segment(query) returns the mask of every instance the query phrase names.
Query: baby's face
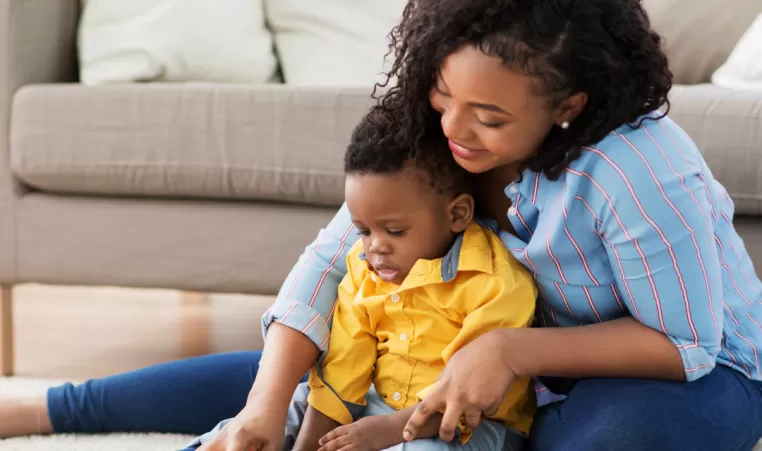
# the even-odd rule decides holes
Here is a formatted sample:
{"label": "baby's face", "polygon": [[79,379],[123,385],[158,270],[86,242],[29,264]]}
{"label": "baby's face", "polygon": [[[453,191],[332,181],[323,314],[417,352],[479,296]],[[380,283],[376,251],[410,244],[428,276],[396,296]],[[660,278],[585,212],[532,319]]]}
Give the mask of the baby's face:
{"label": "baby's face", "polygon": [[414,168],[407,168],[400,173],[391,175],[383,174],[348,175],[345,187],[345,197],[353,222],[361,237],[368,263],[382,280],[400,285],[418,259],[434,259],[443,257],[449,249],[453,235],[451,228],[452,219],[448,213],[449,198],[437,193],[426,185],[426,176]]}

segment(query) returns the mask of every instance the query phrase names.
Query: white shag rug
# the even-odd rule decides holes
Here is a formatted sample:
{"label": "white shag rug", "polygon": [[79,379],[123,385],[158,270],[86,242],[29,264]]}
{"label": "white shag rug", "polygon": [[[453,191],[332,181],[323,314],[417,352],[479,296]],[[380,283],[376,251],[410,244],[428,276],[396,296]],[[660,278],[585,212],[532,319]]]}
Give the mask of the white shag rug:
{"label": "white shag rug", "polygon": [[[193,436],[165,434],[104,434],[102,435],[60,435],[21,437],[4,440],[0,439],[0,451],[138,451],[176,451],[192,440]],[[22,394],[36,394],[43,393],[50,386],[57,385],[59,381],[23,378],[0,378],[0,399],[3,395]]]}

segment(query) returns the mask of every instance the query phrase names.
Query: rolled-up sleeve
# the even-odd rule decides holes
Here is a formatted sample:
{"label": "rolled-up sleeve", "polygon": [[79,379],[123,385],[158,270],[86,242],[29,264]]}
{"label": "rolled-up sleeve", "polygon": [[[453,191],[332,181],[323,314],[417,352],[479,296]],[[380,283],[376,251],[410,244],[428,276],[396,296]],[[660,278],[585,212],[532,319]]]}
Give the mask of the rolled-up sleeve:
{"label": "rolled-up sleeve", "polygon": [[328,225],[319,232],[317,239],[306,248],[284,282],[274,304],[262,317],[263,332],[266,340],[268,328],[274,321],[303,333],[320,348],[321,352],[326,352],[330,332],[330,316],[336,302],[339,284],[347,272],[346,259],[349,250],[358,238],[355,231],[347,208],[344,204]]}
{"label": "rolled-up sleeve", "polygon": [[723,291],[722,270],[712,224],[710,190],[694,168],[677,160],[667,164],[660,154],[638,157],[644,153],[633,146],[629,164],[619,164],[603,156],[610,169],[609,177],[599,185],[596,195],[603,197],[599,232],[605,245],[615,278],[617,289],[632,315],[642,323],[665,334],[675,345],[681,354],[687,381],[695,380],[710,372],[714,367],[721,348],[723,317]]}

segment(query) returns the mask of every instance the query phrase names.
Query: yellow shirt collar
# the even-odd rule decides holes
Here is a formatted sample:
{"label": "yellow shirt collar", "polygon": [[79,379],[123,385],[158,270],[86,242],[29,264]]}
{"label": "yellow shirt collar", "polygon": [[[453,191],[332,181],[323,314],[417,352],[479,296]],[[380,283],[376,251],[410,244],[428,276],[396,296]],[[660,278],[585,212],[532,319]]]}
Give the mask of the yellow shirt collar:
{"label": "yellow shirt collar", "polygon": [[[493,264],[493,252],[487,234],[490,233],[487,227],[483,228],[476,222],[472,222],[465,231],[458,235],[450,249],[444,257],[431,260],[419,259],[414,265],[400,287],[399,291],[410,289],[426,285],[440,283],[446,283],[454,280],[459,271],[477,271],[490,274],[494,271]],[[365,254],[362,250],[362,245],[358,241],[359,253],[353,252],[360,260],[366,261]],[[363,276],[367,276],[371,271],[369,265],[359,265],[368,269]]]}

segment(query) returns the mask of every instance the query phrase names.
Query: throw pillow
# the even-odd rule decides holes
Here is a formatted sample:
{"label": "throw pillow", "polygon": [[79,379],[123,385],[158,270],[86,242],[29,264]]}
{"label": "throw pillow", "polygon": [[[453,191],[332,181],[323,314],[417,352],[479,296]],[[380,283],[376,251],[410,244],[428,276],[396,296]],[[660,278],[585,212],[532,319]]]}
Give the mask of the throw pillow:
{"label": "throw pillow", "polygon": [[262,0],[83,0],[83,11],[78,36],[81,81],[87,85],[144,81],[167,81],[182,82],[193,81],[216,82],[260,83],[272,80],[276,69],[272,38],[265,26]]}
{"label": "throw pillow", "polygon": [[353,86],[368,87],[384,78],[380,75],[391,65],[391,58],[384,60],[389,45],[388,34],[400,19],[407,0],[319,0],[265,0],[267,21],[273,33],[285,83],[296,85],[331,86]]}
{"label": "throw pillow", "polygon": [[760,14],[736,46],[725,64],[718,69],[713,75],[712,80],[716,85],[735,89],[758,90],[762,91],[762,14]]}
{"label": "throw pillow", "polygon": [[708,83],[714,71],[724,63],[740,38],[750,25],[756,16],[762,13],[762,0],[643,0],[643,4],[649,15],[654,29],[664,37],[666,51],[669,58],[670,67],[675,77],[675,83],[682,84]]}

